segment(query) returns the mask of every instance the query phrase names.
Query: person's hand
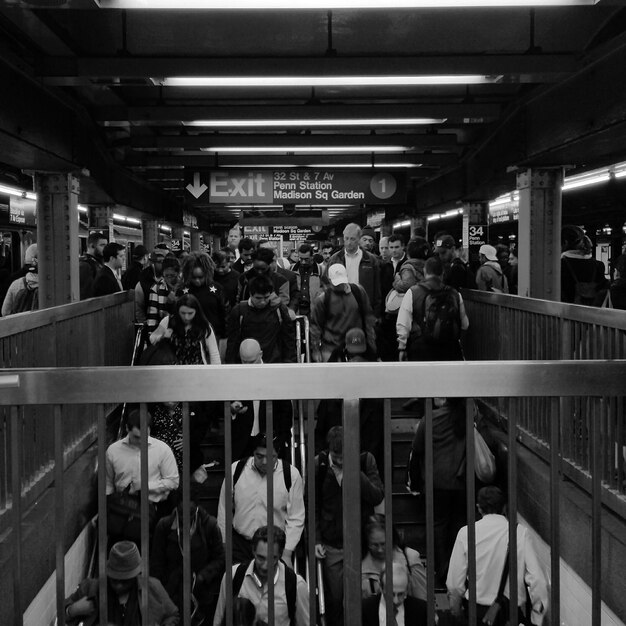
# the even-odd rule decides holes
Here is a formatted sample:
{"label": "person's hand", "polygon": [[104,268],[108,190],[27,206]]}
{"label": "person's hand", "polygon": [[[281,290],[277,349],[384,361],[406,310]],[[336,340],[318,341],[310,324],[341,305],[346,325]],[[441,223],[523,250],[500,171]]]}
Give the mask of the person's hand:
{"label": "person's hand", "polygon": [[323,544],[316,544],[315,547],[315,554],[316,558],[323,559],[326,557],[326,552],[325,548]]}
{"label": "person's hand", "polygon": [[288,309],[289,316],[292,321],[296,319],[297,315],[296,314],[292,309]]}
{"label": "person's hand", "polygon": [[169,339],[172,337],[173,333],[173,329],[168,327],[165,330],[163,333],[162,338]]}
{"label": "person's hand", "polygon": [[66,613],[68,617],[85,617],[93,614],[96,610],[95,602],[87,597],[83,597],[78,600],[67,607]]}
{"label": "person's hand", "polygon": [[140,479],[136,479],[138,480],[133,480],[129,485],[129,494],[135,494],[139,492],[141,488],[141,484]]}
{"label": "person's hand", "polygon": [[247,413],[248,407],[243,405],[240,401],[233,401],[230,406],[231,410],[231,414],[235,415]]}
{"label": "person's hand", "polygon": [[400,349],[398,355],[399,353],[399,360],[400,362],[404,362],[408,361],[408,359],[407,354],[405,349]]}
{"label": "person's hand", "polygon": [[280,306],[282,302],[280,297],[274,292],[272,292],[270,296],[269,302],[269,306],[274,307],[276,308]]}

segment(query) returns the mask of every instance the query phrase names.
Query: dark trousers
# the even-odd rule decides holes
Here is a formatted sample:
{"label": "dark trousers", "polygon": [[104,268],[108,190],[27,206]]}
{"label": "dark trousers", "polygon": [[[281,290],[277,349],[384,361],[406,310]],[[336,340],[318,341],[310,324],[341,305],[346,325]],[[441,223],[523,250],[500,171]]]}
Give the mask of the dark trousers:
{"label": "dark trousers", "polygon": [[242,535],[233,530],[232,537],[232,560],[234,564],[247,562],[253,559],[252,547],[251,546],[251,541]]}

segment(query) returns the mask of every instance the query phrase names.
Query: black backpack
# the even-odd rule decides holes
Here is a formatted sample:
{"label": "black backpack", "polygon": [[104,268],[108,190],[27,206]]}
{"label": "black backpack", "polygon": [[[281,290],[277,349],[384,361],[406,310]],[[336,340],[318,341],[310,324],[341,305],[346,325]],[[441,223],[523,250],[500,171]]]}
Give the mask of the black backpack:
{"label": "black backpack", "polygon": [[579,281],[568,259],[565,256],[565,264],[575,282],[575,288],[574,303],[589,306],[598,306],[599,283],[596,279],[597,270],[597,266],[594,267],[591,281],[586,282],[582,281]]}
{"label": "black backpack", "polygon": [[[296,609],[297,587],[297,577],[294,571],[289,567],[285,565],[285,588],[288,613],[291,626],[295,626],[296,622]],[[232,588],[233,599],[237,597],[243,583],[247,569],[252,561],[240,563],[237,568],[233,577]]]}
{"label": "black backpack", "polygon": [[[418,323],[414,325],[417,335],[423,342],[432,344],[455,342],[459,340],[461,335],[460,304],[458,294],[450,286],[445,286],[441,289],[435,290],[429,288],[422,283],[412,289],[413,297],[413,320]],[[420,290],[426,293],[420,309]]]}

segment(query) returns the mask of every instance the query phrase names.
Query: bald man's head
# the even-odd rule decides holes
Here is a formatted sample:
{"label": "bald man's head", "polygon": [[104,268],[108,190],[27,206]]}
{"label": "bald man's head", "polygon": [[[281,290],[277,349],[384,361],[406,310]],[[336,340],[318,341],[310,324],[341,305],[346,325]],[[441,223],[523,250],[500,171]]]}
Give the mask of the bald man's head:
{"label": "bald man's head", "polygon": [[[393,597],[393,603],[395,607],[400,607],[404,602],[407,596],[409,579],[408,578],[408,571],[406,566],[404,563],[392,562],[392,569],[393,589],[392,593]],[[381,575],[380,583],[382,591],[384,592],[387,581],[386,571],[383,571]]]}
{"label": "bald man's head", "polygon": [[251,338],[247,338],[242,341],[239,352],[240,358],[242,364],[253,364],[262,363],[262,350],[257,340]]}

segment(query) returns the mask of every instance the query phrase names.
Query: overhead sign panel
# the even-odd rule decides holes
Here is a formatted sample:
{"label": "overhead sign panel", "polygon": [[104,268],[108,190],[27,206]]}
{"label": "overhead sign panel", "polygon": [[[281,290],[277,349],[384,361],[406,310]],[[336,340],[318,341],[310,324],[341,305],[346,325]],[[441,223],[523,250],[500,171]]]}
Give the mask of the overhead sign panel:
{"label": "overhead sign panel", "polygon": [[406,201],[406,187],[404,174],[396,172],[351,171],[316,169],[247,170],[210,170],[188,169],[184,171],[187,201],[198,204],[313,204],[322,206],[349,203],[387,204],[402,203]]}

